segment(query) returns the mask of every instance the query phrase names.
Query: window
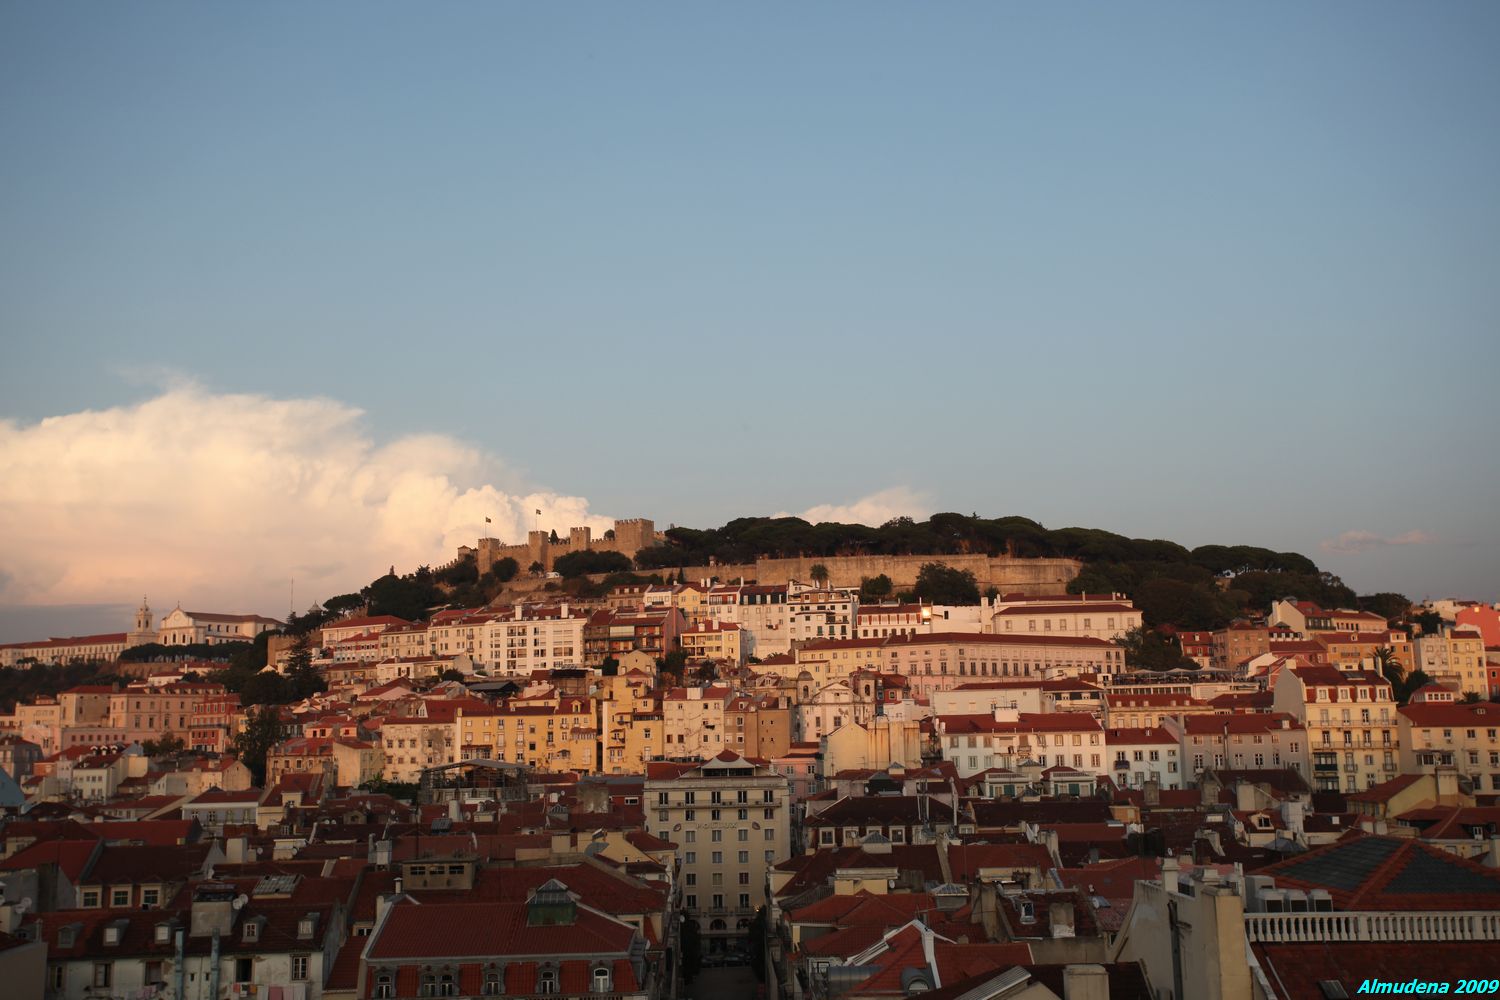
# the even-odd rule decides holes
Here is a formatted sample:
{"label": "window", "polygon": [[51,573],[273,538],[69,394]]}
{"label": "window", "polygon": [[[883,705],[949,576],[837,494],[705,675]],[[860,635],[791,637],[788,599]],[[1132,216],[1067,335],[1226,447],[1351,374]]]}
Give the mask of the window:
{"label": "window", "polygon": [[772,828],[768,827],[763,829],[763,840],[772,841],[775,839],[775,832]]}
{"label": "window", "polygon": [[291,978],[294,980],[304,980],[308,979],[309,955],[293,955],[291,961]]}
{"label": "window", "polygon": [[720,851],[713,851],[711,857],[711,862],[715,865],[721,865],[723,862],[723,853]]}
{"label": "window", "polygon": [[685,853],[685,863],[690,864],[696,864],[696,851],[689,851]]}
{"label": "window", "polygon": [[97,908],[100,904],[100,890],[93,889],[83,890],[81,907],[88,908]]}
{"label": "window", "polygon": [[539,973],[537,987],[538,994],[554,994],[557,990],[557,979],[555,970],[547,969]]}
{"label": "window", "polygon": [[145,907],[155,907],[159,905],[160,899],[160,889],[156,888],[148,888],[142,890],[142,905]]}
{"label": "window", "polygon": [[111,891],[111,906],[115,908],[121,908],[130,906],[130,890],[127,888],[118,888]]}
{"label": "window", "polygon": [[749,852],[744,850],[738,852],[737,857],[738,863],[743,864],[748,864],[749,860]]}
{"label": "window", "polygon": [[112,984],[112,963],[95,963],[93,975],[93,986],[97,988],[109,988]]}

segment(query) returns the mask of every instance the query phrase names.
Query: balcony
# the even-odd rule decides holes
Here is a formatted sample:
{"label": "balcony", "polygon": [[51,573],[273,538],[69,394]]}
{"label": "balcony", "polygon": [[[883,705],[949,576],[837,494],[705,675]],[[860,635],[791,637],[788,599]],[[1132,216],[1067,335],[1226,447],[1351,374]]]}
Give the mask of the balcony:
{"label": "balcony", "polygon": [[1247,938],[1252,942],[1281,943],[1301,943],[1398,941],[1500,941],[1500,913],[1490,911],[1423,912],[1370,912],[1288,913],[1246,913],[1244,917]]}
{"label": "balcony", "polygon": [[1322,773],[1337,772],[1338,768],[1337,762],[1314,762],[1313,769],[1315,773]]}

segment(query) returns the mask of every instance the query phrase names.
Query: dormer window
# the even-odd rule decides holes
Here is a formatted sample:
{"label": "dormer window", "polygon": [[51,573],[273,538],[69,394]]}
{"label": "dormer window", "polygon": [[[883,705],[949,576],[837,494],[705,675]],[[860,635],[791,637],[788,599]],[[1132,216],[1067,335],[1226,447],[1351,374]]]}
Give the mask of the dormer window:
{"label": "dormer window", "polygon": [[155,930],[155,943],[159,945],[169,944],[171,940],[172,926],[170,923],[161,923],[156,925]]}
{"label": "dormer window", "polygon": [[103,940],[104,946],[118,946],[121,940],[122,932],[121,924],[114,923],[104,927]]}
{"label": "dormer window", "polygon": [[298,938],[304,940],[311,939],[314,935],[317,922],[317,914],[308,914],[299,920],[298,925]]}
{"label": "dormer window", "polygon": [[606,966],[596,966],[592,972],[592,985],[594,992],[605,993],[611,991],[611,974],[610,969]]}
{"label": "dormer window", "polygon": [[244,924],[242,932],[242,940],[246,942],[254,942],[259,940],[260,923],[256,920],[252,920]]}
{"label": "dormer window", "polygon": [[76,943],[77,925],[68,925],[59,929],[58,936],[58,947],[61,949],[68,949],[74,947]]}
{"label": "dormer window", "polygon": [[394,974],[386,969],[376,973],[373,997],[377,1000],[388,1000],[395,996],[394,979]]}
{"label": "dormer window", "polygon": [[538,975],[537,988],[537,994],[547,995],[554,994],[557,992],[557,974],[555,970],[550,968],[542,970]]}

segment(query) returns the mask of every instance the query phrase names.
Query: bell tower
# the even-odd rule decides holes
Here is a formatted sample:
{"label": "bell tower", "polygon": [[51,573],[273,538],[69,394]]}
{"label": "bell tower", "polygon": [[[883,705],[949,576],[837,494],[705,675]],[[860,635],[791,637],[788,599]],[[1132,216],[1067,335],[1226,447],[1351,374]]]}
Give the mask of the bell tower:
{"label": "bell tower", "polygon": [[126,648],[151,643],[158,641],[158,635],[153,629],[153,614],[144,595],[142,604],[135,613],[134,629],[126,638]]}

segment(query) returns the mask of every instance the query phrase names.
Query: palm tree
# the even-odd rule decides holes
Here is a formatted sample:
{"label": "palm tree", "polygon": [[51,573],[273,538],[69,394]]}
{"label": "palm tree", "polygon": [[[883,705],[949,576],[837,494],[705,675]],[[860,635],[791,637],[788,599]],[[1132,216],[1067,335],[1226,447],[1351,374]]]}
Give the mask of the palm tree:
{"label": "palm tree", "polygon": [[1374,650],[1373,657],[1380,672],[1391,685],[1394,691],[1399,693],[1405,677],[1405,667],[1400,662],[1393,648],[1389,646],[1382,646]]}
{"label": "palm tree", "polygon": [[821,563],[816,563],[810,569],[810,573],[814,581],[820,588],[826,587],[829,577],[829,572],[826,566]]}

